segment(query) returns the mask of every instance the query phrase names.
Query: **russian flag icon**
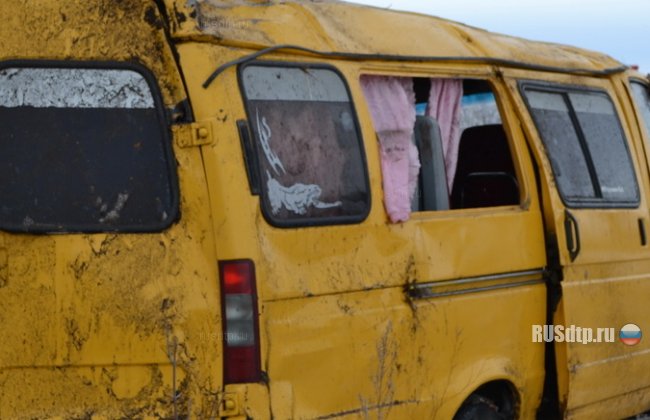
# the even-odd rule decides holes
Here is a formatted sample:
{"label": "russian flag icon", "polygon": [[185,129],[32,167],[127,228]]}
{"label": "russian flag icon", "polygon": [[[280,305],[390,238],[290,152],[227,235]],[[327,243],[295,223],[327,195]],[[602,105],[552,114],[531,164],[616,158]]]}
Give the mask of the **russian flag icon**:
{"label": "russian flag icon", "polygon": [[640,329],[637,325],[633,324],[625,324],[621,329],[619,333],[619,338],[621,342],[629,346],[632,346],[637,344],[641,341],[642,333]]}

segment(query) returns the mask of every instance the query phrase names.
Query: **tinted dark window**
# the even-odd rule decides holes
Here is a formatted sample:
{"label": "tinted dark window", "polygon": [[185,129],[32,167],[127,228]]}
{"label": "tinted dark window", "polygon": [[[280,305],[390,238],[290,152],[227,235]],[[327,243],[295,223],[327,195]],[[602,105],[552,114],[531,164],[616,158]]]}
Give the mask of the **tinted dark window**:
{"label": "tinted dark window", "polygon": [[140,231],[159,230],[170,224],[176,216],[175,181],[171,166],[166,134],[149,85],[143,76],[135,71],[122,69],[22,68],[6,68],[0,72],[0,195],[0,222],[4,229],[26,231],[84,231],[89,232],[131,230]]}
{"label": "tinted dark window", "polygon": [[638,190],[631,160],[622,129],[613,104],[605,93],[592,91],[564,90],[553,88],[546,91],[536,87],[524,89],[528,104],[547,151],[560,192],[568,204],[581,205],[604,203],[630,205],[638,203]]}
{"label": "tinted dark window", "polygon": [[638,82],[632,82],[631,85],[634,98],[639,110],[640,110],[642,117],[642,121],[647,131],[648,136],[650,136],[650,93],[648,90],[648,86]]}
{"label": "tinted dark window", "polygon": [[243,69],[241,74],[249,118],[255,137],[255,145],[261,183],[263,209],[266,216],[272,223],[283,226],[331,223],[342,223],[362,220],[368,211],[369,197],[365,167],[356,120],[346,86],[338,74],[331,70],[320,68],[301,68],[249,65]]}

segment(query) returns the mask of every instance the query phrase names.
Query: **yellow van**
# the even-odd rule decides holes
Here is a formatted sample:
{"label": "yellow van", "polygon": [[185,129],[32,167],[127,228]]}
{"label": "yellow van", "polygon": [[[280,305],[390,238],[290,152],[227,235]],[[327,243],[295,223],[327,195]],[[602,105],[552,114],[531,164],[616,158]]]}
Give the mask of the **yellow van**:
{"label": "yellow van", "polygon": [[376,9],[333,1],[155,0],[5,0],[0,3],[0,198],[0,418],[63,418],[444,419],[621,418],[650,410],[650,346],[642,334],[650,329],[649,167],[650,101],[648,80],[607,56],[570,47],[526,41],[427,16]]}

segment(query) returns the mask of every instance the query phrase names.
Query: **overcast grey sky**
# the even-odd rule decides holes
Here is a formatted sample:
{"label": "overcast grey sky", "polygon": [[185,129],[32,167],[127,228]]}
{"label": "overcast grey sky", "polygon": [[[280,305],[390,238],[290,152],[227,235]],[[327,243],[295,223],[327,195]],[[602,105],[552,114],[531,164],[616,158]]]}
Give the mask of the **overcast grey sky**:
{"label": "overcast grey sky", "polygon": [[399,10],[409,10],[450,19],[489,30],[530,39],[562,43],[604,52],[628,65],[637,64],[643,72],[650,73],[650,0],[454,0],[438,1],[434,0],[354,0],[354,2]]}

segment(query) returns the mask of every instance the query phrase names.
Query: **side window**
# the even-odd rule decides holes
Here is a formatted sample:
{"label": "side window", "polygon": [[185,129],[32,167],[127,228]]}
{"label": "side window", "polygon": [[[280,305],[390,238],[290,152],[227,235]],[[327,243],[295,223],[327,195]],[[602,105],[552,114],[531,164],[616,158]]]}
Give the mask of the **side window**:
{"label": "side window", "polygon": [[351,223],[363,220],[369,211],[369,192],[364,156],[357,121],[346,85],[340,75],[329,68],[283,66],[255,64],[242,67],[240,75],[249,119],[255,139],[255,152],[262,192],[262,207],[265,217],[275,226],[288,226]]}
{"label": "side window", "polygon": [[512,156],[494,93],[487,82],[479,80],[464,80],[460,116],[460,130],[458,144],[457,164],[451,190],[451,208],[477,208],[519,204],[519,186],[516,176]]}
{"label": "side window", "polygon": [[547,151],[560,193],[568,206],[635,206],[639,200],[637,184],[625,137],[613,104],[605,92],[574,88],[548,87],[531,84],[523,84],[523,90],[528,106]]}
{"label": "side window", "polygon": [[424,211],[492,207],[518,204],[520,195],[507,135],[503,127],[495,97],[489,83],[483,80],[393,77],[364,75],[360,79],[380,144],[386,207],[392,222],[407,220],[411,211]]}
{"label": "side window", "polygon": [[0,70],[0,166],[0,228],[13,231],[50,232],[159,231],[170,225],[177,218],[178,193],[169,139],[160,103],[153,88],[141,72],[128,69],[70,68],[12,67]]}
{"label": "side window", "polygon": [[641,119],[645,126],[648,135],[650,138],[650,94],[649,89],[647,85],[636,81],[632,81],[631,84],[633,96],[636,104],[641,113]]}

